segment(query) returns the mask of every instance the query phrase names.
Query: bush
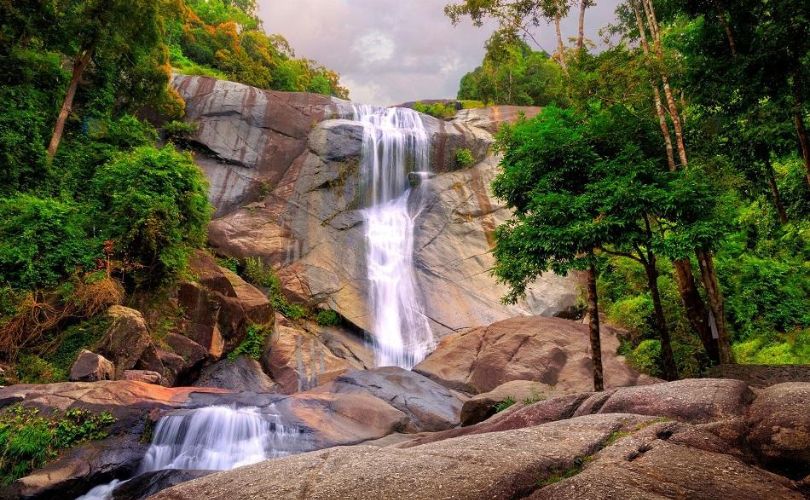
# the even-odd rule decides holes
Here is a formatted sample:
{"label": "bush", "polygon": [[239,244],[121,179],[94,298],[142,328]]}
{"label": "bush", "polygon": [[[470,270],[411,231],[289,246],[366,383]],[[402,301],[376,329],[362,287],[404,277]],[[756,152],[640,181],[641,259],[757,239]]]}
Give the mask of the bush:
{"label": "bush", "polygon": [[240,356],[245,355],[255,360],[259,360],[264,352],[264,346],[266,338],[272,333],[269,327],[258,325],[250,325],[248,328],[246,338],[228,355],[228,359],[232,361],[236,360]]}
{"label": "bush", "polygon": [[145,146],[120,155],[98,170],[92,182],[98,200],[104,237],[114,242],[116,253],[121,256],[126,267],[130,268],[136,285],[155,285],[175,276],[185,268],[191,249],[203,247],[212,210],[207,198],[207,181],[189,154],[179,153],[170,145],[160,149]]}
{"label": "bush", "polygon": [[453,102],[449,102],[445,103],[441,102],[430,104],[428,103],[418,102],[413,105],[413,109],[418,112],[422,113],[444,120],[450,120],[456,115],[457,111],[456,104]]}
{"label": "bush", "polygon": [[770,364],[774,365],[795,364],[810,364],[810,329],[804,329],[794,333],[779,335],[764,335],[753,337],[743,342],[739,342],[732,347],[737,361],[742,364]]}
{"label": "bush", "polygon": [[475,159],[471,150],[466,148],[456,150],[456,165],[459,167],[467,167],[473,165],[475,161]]}
{"label": "bush", "polygon": [[15,406],[2,412],[0,420],[0,485],[7,485],[35,469],[40,468],[49,460],[56,458],[60,451],[86,441],[104,439],[108,434],[107,428],[116,420],[109,412],[95,414],[83,409],[70,409],[63,413],[56,413],[47,417],[41,416],[37,409]]}
{"label": "bush", "polygon": [[627,360],[630,365],[641,373],[645,373],[652,376],[660,377],[662,373],[661,366],[661,345],[659,340],[654,340],[648,339],[643,341],[631,352],[627,356]]}
{"label": "bush", "polygon": [[258,257],[250,257],[245,260],[244,270],[243,273],[246,280],[257,286],[267,289],[269,298],[274,309],[281,314],[289,319],[298,320],[308,316],[308,312],[306,308],[297,304],[291,304],[284,295],[281,286],[281,282],[271,267],[266,265]]}
{"label": "bush", "polygon": [[321,326],[337,326],[341,324],[341,318],[338,313],[332,310],[322,310],[318,312],[316,318],[316,322]]}
{"label": "bush", "polygon": [[81,269],[95,268],[95,260],[101,256],[100,240],[89,235],[86,209],[71,201],[62,201],[50,198],[39,198],[29,195],[22,194],[0,200],[0,281],[18,289],[31,289],[55,286]]}

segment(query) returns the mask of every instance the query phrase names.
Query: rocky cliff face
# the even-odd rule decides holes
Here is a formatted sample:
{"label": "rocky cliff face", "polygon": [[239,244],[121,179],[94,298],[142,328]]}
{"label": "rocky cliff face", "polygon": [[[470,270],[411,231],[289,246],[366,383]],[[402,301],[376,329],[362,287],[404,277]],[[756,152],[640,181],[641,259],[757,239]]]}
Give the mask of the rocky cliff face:
{"label": "rocky cliff face", "polygon": [[[361,213],[363,194],[359,169],[362,141],[361,125],[341,118],[349,115],[350,104],[318,95],[262,91],[239,84],[198,77],[177,76],[173,82],[186,101],[188,118],[200,125],[192,140],[199,148],[196,158],[211,180],[211,199],[218,211],[210,227],[210,242],[223,254],[241,258],[256,255],[277,268],[287,293],[294,298],[334,309],[359,328],[369,330],[370,320],[366,305],[368,293],[364,257],[364,230]],[[427,314],[437,335],[487,324],[518,315],[533,314],[555,315],[575,305],[576,287],[573,280],[550,275],[542,277],[531,289],[526,300],[512,307],[498,302],[505,291],[488,273],[493,264],[494,228],[510,214],[491,194],[489,185],[497,170],[497,158],[491,155],[492,133],[502,120],[516,120],[520,110],[495,108],[461,113],[457,119],[447,123],[424,115],[423,120],[431,137],[431,164],[436,176],[426,182],[419,194],[426,197],[424,211],[418,216],[415,253],[417,275]],[[455,152],[460,148],[470,149],[478,164],[461,170],[455,163]],[[538,110],[526,109],[529,116]]]}

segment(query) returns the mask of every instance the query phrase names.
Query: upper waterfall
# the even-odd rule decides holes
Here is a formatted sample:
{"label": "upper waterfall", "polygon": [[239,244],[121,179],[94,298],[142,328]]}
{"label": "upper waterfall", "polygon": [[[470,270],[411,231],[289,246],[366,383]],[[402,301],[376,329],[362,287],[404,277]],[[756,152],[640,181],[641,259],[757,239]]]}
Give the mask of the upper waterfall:
{"label": "upper waterfall", "polygon": [[363,125],[363,141],[361,172],[366,191],[366,207],[362,211],[366,227],[366,258],[367,276],[370,283],[370,301],[377,366],[398,366],[409,369],[422,360],[433,346],[434,340],[415,279],[413,258],[414,222],[420,208],[419,200],[410,201],[413,191],[409,184],[408,173],[430,170],[430,139],[418,112],[404,108],[384,108],[356,105],[352,109],[352,118]]}

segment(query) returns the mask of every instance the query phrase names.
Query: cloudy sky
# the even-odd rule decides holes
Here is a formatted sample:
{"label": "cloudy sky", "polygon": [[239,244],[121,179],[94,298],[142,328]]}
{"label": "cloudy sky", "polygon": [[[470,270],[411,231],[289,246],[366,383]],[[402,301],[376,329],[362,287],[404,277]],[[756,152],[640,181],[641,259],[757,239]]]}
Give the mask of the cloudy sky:
{"label": "cloudy sky", "polygon": [[[350,89],[352,101],[386,105],[421,99],[455,97],[461,76],[479,65],[484,53],[484,43],[494,29],[491,25],[476,29],[469,21],[454,27],[442,12],[447,0],[259,0],[260,13],[266,32],[282,34],[289,40],[297,56],[313,59],[341,74],[343,85]],[[597,0],[597,6],[588,11],[588,36],[596,42],[598,28],[612,20],[617,0]],[[553,28],[541,27],[535,37],[550,53],[556,45]],[[576,18],[572,8],[572,15],[563,26],[563,36],[576,36]]]}

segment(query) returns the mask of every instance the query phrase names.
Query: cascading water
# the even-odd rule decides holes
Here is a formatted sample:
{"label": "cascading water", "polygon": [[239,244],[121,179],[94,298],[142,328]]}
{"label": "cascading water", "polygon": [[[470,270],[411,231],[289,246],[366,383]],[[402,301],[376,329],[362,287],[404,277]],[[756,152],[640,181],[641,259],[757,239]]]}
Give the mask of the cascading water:
{"label": "cascading water", "polygon": [[[139,474],[168,469],[201,470],[227,470],[273,458],[284,456],[300,451],[297,447],[299,431],[297,427],[285,425],[271,405],[264,410],[250,407],[213,406],[197,409],[184,414],[166,416],[159,421],[155,429],[152,442],[140,466]],[[121,481],[116,480],[111,483],[97,487],[76,500],[108,500]]]}
{"label": "cascading water", "polygon": [[363,146],[361,169],[366,190],[366,207],[362,212],[366,226],[366,255],[367,273],[370,284],[370,308],[372,312],[377,366],[398,366],[409,369],[422,360],[434,345],[433,335],[419,297],[414,275],[413,254],[415,213],[419,211],[411,201],[412,190],[408,178],[409,172],[425,172],[429,170],[430,140],[419,114],[407,108],[385,108],[357,105],[352,108],[354,120],[363,124]]}

